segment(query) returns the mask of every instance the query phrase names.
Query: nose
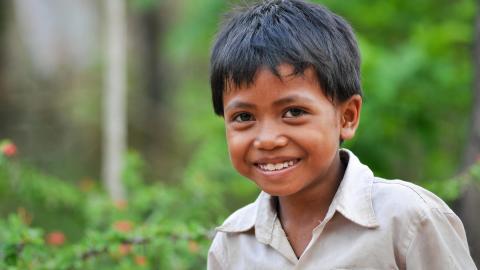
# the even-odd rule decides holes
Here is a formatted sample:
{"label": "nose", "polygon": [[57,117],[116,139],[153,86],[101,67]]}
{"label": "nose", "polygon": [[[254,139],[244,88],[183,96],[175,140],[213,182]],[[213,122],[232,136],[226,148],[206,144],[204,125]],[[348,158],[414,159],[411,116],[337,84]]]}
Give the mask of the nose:
{"label": "nose", "polygon": [[272,125],[265,125],[261,127],[259,132],[253,144],[254,147],[261,150],[272,150],[281,147],[286,146],[288,142],[287,136],[282,135],[278,128]]}

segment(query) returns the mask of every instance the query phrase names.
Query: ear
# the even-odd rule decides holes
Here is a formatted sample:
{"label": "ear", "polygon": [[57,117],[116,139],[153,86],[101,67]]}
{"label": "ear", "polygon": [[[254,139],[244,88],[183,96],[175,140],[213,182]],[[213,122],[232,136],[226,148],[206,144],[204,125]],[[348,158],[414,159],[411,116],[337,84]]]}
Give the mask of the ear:
{"label": "ear", "polygon": [[361,95],[354,95],[340,105],[340,113],[341,111],[340,120],[340,137],[341,141],[351,139],[354,137],[356,131],[359,124],[360,117],[360,113],[363,101]]}

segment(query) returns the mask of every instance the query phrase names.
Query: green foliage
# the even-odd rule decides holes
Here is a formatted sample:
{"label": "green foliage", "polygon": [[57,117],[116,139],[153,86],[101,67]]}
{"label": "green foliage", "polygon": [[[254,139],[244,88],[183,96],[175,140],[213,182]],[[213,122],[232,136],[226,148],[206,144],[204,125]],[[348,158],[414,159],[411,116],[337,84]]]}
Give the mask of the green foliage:
{"label": "green foliage", "polygon": [[[398,0],[386,1],[365,0],[352,2],[334,1],[320,1],[350,21],[360,41],[360,47],[363,59],[362,76],[365,99],[361,123],[355,140],[347,145],[378,174],[387,178],[401,178],[433,187],[441,187],[442,183],[432,184],[455,174],[463,150],[466,136],[468,115],[471,107],[472,71],[471,54],[475,9],[475,2],[471,0],[463,0],[452,3],[447,0],[411,2]],[[443,193],[441,189],[434,188],[434,192]]]}
{"label": "green foliage", "polygon": [[[26,219],[33,219],[33,225],[52,228],[61,227],[69,234],[81,229],[85,221],[78,206],[84,204],[84,198],[77,188],[58,178],[43,174],[38,171],[27,164],[20,164],[16,156],[8,157],[0,153],[0,216],[5,216],[17,211],[23,213]],[[59,219],[58,215],[71,215],[70,219]]]}
{"label": "green foliage", "polygon": [[16,265],[22,265],[21,254],[31,254],[34,250],[43,245],[42,231],[38,229],[31,229],[21,221],[18,217],[12,215],[6,220],[0,220],[0,268],[3,269],[9,268],[14,270]]}
{"label": "green foliage", "polygon": [[[210,196],[201,192],[187,182],[174,186],[169,186],[159,183],[147,185],[142,176],[143,161],[137,153],[132,152],[127,157],[124,173],[124,182],[129,191],[127,201],[111,202],[104,191],[94,185],[72,186],[60,180],[43,174],[14,159],[4,159],[0,167],[0,193],[7,194],[14,192],[29,199],[16,201],[19,213],[10,213],[6,219],[0,219],[0,269],[174,269],[196,269],[204,267],[212,230],[219,216],[226,212],[218,196]],[[55,221],[66,219],[83,219],[83,227],[75,232],[68,232],[68,226],[55,226],[51,224],[39,224],[40,228],[29,224],[36,224],[36,217],[28,215],[35,203],[37,209],[53,207],[51,211],[56,213]],[[64,212],[62,207],[68,208],[70,212]]]}

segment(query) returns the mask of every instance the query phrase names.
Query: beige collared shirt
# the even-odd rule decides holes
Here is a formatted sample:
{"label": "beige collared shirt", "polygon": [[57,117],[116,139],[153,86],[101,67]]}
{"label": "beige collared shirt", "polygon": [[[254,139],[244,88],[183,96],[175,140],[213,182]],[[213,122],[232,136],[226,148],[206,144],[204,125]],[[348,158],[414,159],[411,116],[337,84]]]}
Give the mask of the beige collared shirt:
{"label": "beige collared shirt", "polygon": [[222,269],[358,269],[459,269],[464,270],[477,269],[470,256],[464,229],[460,220],[444,202],[432,193],[416,185],[398,180],[386,180],[375,177],[368,167],[360,163],[357,157],[347,150],[341,150],[342,158],[348,160],[348,165],[343,179],[325,217],[313,231],[311,240],[301,257],[297,258],[283,230],[275,209],[273,197],[262,192],[256,201],[236,211],[218,228],[208,255],[208,270]]}

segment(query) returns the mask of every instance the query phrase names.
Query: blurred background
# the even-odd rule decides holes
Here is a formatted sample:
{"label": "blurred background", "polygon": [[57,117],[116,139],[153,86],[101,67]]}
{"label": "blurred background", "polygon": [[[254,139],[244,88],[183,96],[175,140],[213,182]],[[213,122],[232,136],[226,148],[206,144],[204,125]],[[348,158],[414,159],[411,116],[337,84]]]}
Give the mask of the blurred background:
{"label": "blurred background", "polygon": [[[0,2],[0,146],[3,151],[0,155],[0,269],[13,269],[203,269],[213,228],[234,210],[254,200],[259,191],[254,184],[235,173],[229,162],[224,135],[223,119],[215,116],[211,105],[208,72],[209,50],[224,13],[243,1],[205,0],[107,0],[17,0]],[[480,260],[479,180],[480,176],[480,34],[478,4],[475,0],[447,0],[393,1],[365,0],[350,1],[318,0],[349,21],[357,34],[363,59],[362,78],[365,100],[360,127],[354,140],[345,144],[380,177],[405,179],[421,185],[442,197],[462,219],[466,227],[472,254],[478,264]]]}

